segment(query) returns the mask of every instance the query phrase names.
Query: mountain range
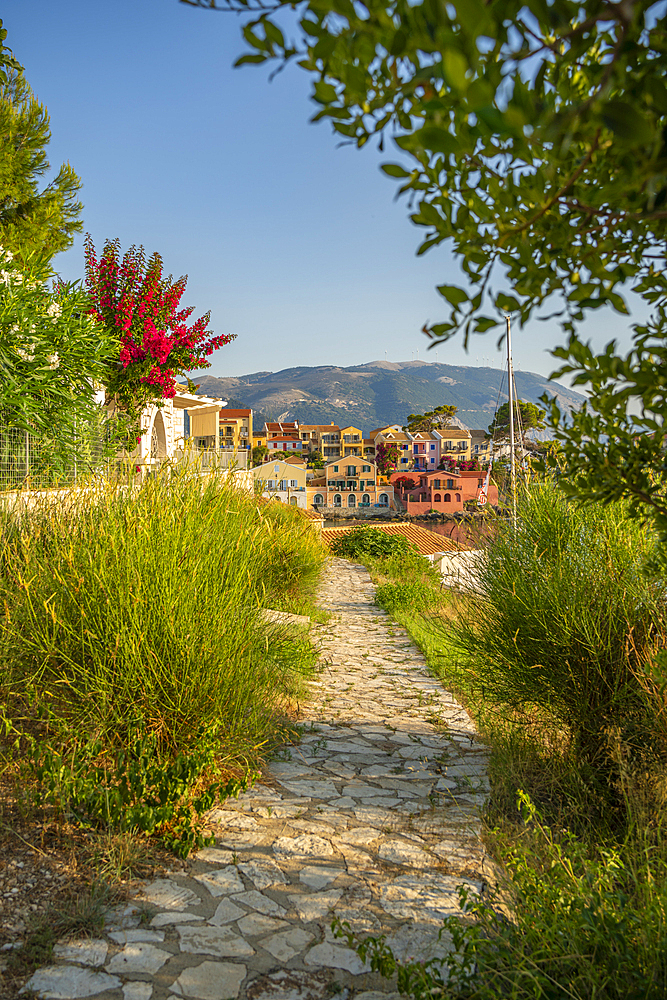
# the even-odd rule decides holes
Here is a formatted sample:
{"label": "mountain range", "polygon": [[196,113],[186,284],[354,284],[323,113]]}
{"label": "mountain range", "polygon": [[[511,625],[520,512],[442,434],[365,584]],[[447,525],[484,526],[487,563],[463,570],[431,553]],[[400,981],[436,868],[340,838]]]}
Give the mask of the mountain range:
{"label": "mountain range", "polygon": [[[326,366],[289,368],[278,372],[262,371],[238,377],[216,377],[204,374],[195,377],[199,393],[226,399],[230,406],[252,408],[256,413],[254,424],[263,418],[273,420],[298,420],[302,423],[349,425],[361,428],[366,436],[372,428],[394,423],[405,424],[409,413],[420,413],[442,404],[452,404],[458,407],[457,418],[464,428],[486,428],[492,422],[497,403],[507,401],[507,381],[499,369],[430,363],[422,361],[393,362],[379,360],[362,365],[347,367]],[[541,395],[546,393],[557,398],[561,409],[569,411],[580,406],[585,397],[537,373],[517,371],[515,377],[519,398],[539,404]]]}

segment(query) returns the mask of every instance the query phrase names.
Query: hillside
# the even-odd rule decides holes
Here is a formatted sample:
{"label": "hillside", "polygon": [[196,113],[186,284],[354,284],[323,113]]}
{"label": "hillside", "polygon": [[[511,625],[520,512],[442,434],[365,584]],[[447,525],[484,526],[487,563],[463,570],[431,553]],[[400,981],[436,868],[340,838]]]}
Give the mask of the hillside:
{"label": "hillside", "polygon": [[[220,397],[261,412],[268,419],[298,420],[304,423],[331,423],[359,426],[366,434],[373,428],[391,423],[404,424],[408,413],[421,412],[441,404],[456,404],[461,423],[470,428],[486,428],[492,419],[496,405],[501,374],[499,370],[489,367],[457,366],[419,361],[405,362],[374,361],[364,365],[342,368],[331,366],[289,368],[279,372],[258,372],[240,377],[218,378],[204,374],[195,378],[201,393]],[[557,396],[562,409],[577,408],[583,401],[583,396],[538,374],[518,371],[515,375],[519,398],[537,403],[544,392]],[[506,392],[500,396],[501,403],[507,400]]]}

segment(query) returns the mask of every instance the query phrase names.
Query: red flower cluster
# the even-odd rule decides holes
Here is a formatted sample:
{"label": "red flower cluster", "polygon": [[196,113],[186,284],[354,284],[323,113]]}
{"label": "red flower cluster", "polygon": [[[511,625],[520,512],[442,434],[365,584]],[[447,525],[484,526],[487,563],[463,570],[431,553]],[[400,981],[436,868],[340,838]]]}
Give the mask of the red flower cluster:
{"label": "red flower cluster", "polygon": [[120,260],[120,240],[107,241],[99,261],[91,237],[85,238],[86,286],[91,302],[90,312],[101,322],[119,332],[121,345],[116,370],[112,371],[107,390],[127,407],[140,407],[152,399],[172,399],[176,392],[176,379],[188,372],[211,366],[206,359],[216,350],[234,340],[234,335],[213,336],[207,328],[211,313],[206,314],[189,327],[187,323],[194,307],[178,309],[187,284],[187,276],[174,282],[172,276],[164,277],[162,257],[155,252],[147,261],[144,247],[131,247]]}
{"label": "red flower cluster", "polygon": [[481,468],[477,458],[457,462],[453,459],[448,457],[444,457],[439,466],[439,471],[448,471],[453,473],[467,471],[477,471]]}

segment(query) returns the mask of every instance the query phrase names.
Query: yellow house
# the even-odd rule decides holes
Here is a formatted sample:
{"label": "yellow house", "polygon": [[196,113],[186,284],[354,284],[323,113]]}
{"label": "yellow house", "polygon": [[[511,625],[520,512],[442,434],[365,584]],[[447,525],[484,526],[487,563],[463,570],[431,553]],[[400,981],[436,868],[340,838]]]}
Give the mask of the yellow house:
{"label": "yellow house", "polygon": [[340,457],[341,450],[340,439],[341,432],[339,427],[333,423],[326,425],[313,425],[301,424],[299,428],[303,453],[308,454],[318,450],[326,460],[330,458]]}
{"label": "yellow house", "polygon": [[361,429],[352,426],[348,426],[340,429],[341,451],[340,458],[352,457],[363,457],[362,453],[363,443],[363,433]]}
{"label": "yellow house", "polygon": [[441,439],[440,444],[440,451],[442,457],[454,458],[458,460],[468,460],[471,456],[471,431],[453,426],[440,428],[435,432],[433,436],[439,435]]}
{"label": "yellow house", "polygon": [[220,447],[233,450],[234,452],[251,450],[253,441],[253,422],[251,409],[230,409],[226,408],[220,411],[219,417],[220,439]]}
{"label": "yellow house", "polygon": [[260,493],[263,497],[307,509],[306,482],[306,469],[305,465],[282,460],[266,461],[252,470],[256,491]]}

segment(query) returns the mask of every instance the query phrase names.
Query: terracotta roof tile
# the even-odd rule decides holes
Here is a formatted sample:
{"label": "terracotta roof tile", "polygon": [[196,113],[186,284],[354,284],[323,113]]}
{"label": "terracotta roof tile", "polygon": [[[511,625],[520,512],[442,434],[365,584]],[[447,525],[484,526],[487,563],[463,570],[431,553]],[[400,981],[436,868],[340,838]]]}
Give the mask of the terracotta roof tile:
{"label": "terracotta roof tile", "polygon": [[[422,555],[430,555],[438,552],[461,551],[464,547],[444,536],[408,522],[368,524],[368,527],[378,528],[392,535],[401,535],[414,544]],[[334,539],[359,527],[359,524],[347,527],[323,528],[321,538],[330,546]]]}

